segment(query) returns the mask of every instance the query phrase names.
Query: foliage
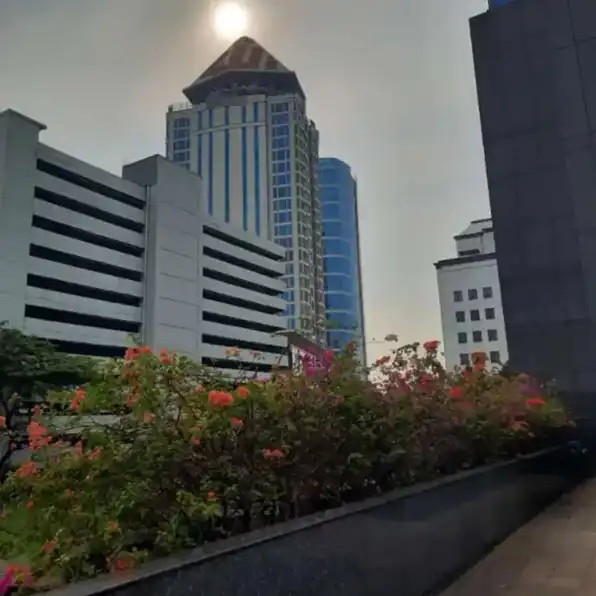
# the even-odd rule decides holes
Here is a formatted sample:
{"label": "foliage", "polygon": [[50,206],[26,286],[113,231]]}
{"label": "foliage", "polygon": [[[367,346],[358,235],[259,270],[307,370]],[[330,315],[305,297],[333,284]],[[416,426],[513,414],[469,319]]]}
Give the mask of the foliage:
{"label": "foliage", "polygon": [[4,437],[0,437],[0,474],[5,463],[10,457],[15,444],[19,439],[19,414],[22,407],[27,408],[31,403],[43,398],[49,388],[83,383],[90,379],[93,370],[91,361],[85,358],[75,357],[58,352],[50,342],[24,334],[18,330],[6,328],[4,324],[0,323],[0,420],[5,428],[11,432],[4,432]]}
{"label": "foliage", "polygon": [[[416,345],[399,348],[372,366],[380,380],[374,383],[359,371],[350,353],[335,358],[328,352],[320,362],[306,356],[300,372],[278,372],[268,380],[250,379],[232,389],[230,383],[181,356],[139,348],[127,352],[125,359],[98,364],[98,373],[84,388],[52,395],[53,404],[68,411],[70,416],[55,416],[56,407],[38,412],[28,428],[33,459],[17,468],[0,489],[0,502],[5,503],[0,524],[0,558],[12,563],[6,576],[26,590],[39,590],[105,572],[127,569],[144,560],[425,479],[533,450],[562,440],[570,424],[555,397],[541,394],[525,376],[510,380],[485,370],[483,355],[476,355],[474,368],[447,374],[436,359],[438,342],[427,342],[422,349]],[[97,412],[110,412],[118,415],[98,417]]]}

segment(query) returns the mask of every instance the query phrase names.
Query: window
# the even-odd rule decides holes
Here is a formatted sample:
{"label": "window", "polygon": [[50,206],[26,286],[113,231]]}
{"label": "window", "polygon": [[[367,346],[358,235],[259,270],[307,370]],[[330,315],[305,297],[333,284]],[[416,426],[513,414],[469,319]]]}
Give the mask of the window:
{"label": "window", "polygon": [[495,309],[491,307],[485,309],[485,318],[488,320],[494,320],[495,318]]}
{"label": "window", "polygon": [[497,341],[498,339],[498,335],[497,330],[493,329],[489,329],[487,332],[489,341]]}
{"label": "window", "polygon": [[454,302],[462,302],[463,300],[463,292],[459,290],[457,290],[453,292],[453,296]]}
{"label": "window", "polygon": [[458,343],[461,344],[466,344],[467,342],[467,333],[463,332],[459,332],[457,336],[458,338]]}
{"label": "window", "polygon": [[493,296],[493,291],[492,287],[483,287],[483,298],[488,299],[492,298]]}
{"label": "window", "polygon": [[465,322],[465,312],[463,311],[456,311],[455,315],[456,319],[457,322],[462,323],[460,322]]}
{"label": "window", "polygon": [[476,300],[478,297],[478,293],[477,289],[469,289],[468,292],[468,300]]}
{"label": "window", "polygon": [[482,331],[473,331],[472,336],[474,342],[477,343],[482,342]]}
{"label": "window", "polygon": [[470,320],[473,321],[479,321],[480,319],[480,314],[479,310],[475,309],[470,311]]}
{"label": "window", "polygon": [[461,354],[460,355],[460,365],[463,366],[468,366],[470,363],[470,359],[469,354],[463,353]]}
{"label": "window", "polygon": [[501,361],[500,355],[499,351],[491,351],[489,355],[491,363],[500,363]]}

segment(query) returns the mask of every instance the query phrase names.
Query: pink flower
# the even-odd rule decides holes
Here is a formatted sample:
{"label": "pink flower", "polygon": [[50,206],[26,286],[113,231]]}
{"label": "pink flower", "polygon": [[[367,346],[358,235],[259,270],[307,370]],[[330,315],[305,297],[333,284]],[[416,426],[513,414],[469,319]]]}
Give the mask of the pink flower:
{"label": "pink flower", "polygon": [[269,449],[265,448],[267,449],[263,449],[263,454],[266,459],[280,459],[284,457],[284,455],[283,451],[277,448],[273,449]]}
{"label": "pink flower", "polygon": [[14,583],[14,577],[12,569],[8,568],[0,579],[0,596],[6,595],[11,587],[13,587]]}
{"label": "pink flower", "polygon": [[431,341],[426,341],[423,345],[424,349],[428,352],[436,352],[440,343],[438,340],[429,340]]}
{"label": "pink flower", "polygon": [[240,418],[234,417],[230,419],[230,424],[234,427],[240,427],[244,424],[242,419]]}

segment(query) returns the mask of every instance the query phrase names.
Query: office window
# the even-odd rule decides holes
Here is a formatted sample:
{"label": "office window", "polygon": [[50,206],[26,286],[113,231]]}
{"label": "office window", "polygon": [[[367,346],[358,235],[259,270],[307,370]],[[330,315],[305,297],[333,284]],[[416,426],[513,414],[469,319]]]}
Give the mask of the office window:
{"label": "office window", "polygon": [[483,287],[483,298],[488,299],[493,297],[493,291],[492,287]]}
{"label": "office window", "polygon": [[491,307],[485,309],[485,318],[488,320],[494,320],[495,318],[495,309]]}
{"label": "office window", "polygon": [[453,292],[453,296],[454,302],[462,302],[463,300],[463,292],[459,290],[457,290]]}
{"label": "office window", "polygon": [[473,321],[479,321],[480,319],[480,314],[479,310],[475,309],[470,311],[470,320]]}
{"label": "office window", "polygon": [[462,323],[460,322],[465,322],[465,312],[463,311],[456,311],[455,315],[456,317],[456,321]]}
{"label": "office window", "polygon": [[491,341],[497,341],[498,337],[497,330],[493,329],[490,329],[487,331],[488,335],[488,340]]}
{"label": "office window", "polygon": [[467,333],[463,332],[459,332],[461,333],[458,333],[458,342],[459,344],[463,344],[467,343]]}
{"label": "office window", "polygon": [[482,331],[473,331],[472,336],[474,342],[477,343],[482,342]]}
{"label": "office window", "polygon": [[469,354],[463,353],[461,354],[460,355],[460,365],[463,366],[468,366],[470,363],[470,358]]}
{"label": "office window", "polygon": [[469,289],[468,292],[468,300],[476,300],[478,297],[478,293],[477,289]]}
{"label": "office window", "polygon": [[491,363],[500,363],[501,361],[500,355],[499,351],[491,351],[489,355]]}

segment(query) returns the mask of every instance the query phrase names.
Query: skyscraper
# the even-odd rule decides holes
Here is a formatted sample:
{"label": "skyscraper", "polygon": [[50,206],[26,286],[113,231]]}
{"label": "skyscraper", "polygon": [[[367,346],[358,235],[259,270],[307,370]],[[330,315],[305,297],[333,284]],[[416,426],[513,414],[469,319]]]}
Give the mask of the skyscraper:
{"label": "skyscraper", "polygon": [[327,326],[327,345],[337,351],[342,350],[350,340],[356,343],[358,358],[365,365],[366,355],[364,336],[364,323],[357,196],[357,184],[349,165],[336,158],[320,158],[319,163],[319,193],[322,215],[324,270],[325,302]]}
{"label": "skyscraper", "polygon": [[596,5],[595,0],[515,0],[471,19],[471,30],[481,122],[505,321],[511,366],[516,370],[556,379],[559,387],[581,414],[592,416],[585,408],[596,408],[596,151]]}
{"label": "skyscraper", "polygon": [[316,171],[318,156],[318,132],[313,122],[307,118],[305,95],[296,75],[251,38],[241,37],[196,80],[183,91],[190,103],[170,106],[167,115],[167,157],[203,177],[206,190],[208,212],[237,228],[275,241],[286,249],[286,321],[288,329],[298,329],[316,339],[323,339],[315,324],[324,314],[322,245]]}

